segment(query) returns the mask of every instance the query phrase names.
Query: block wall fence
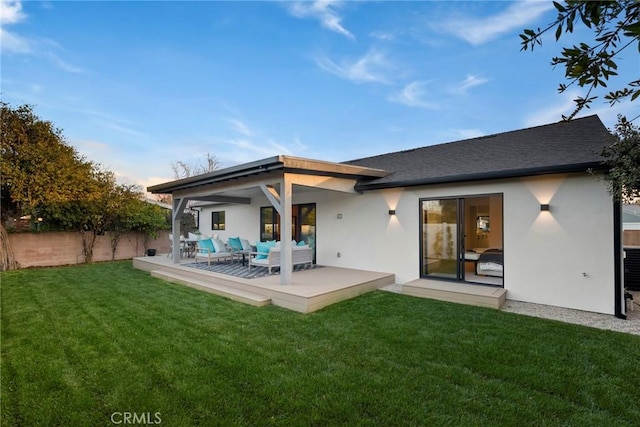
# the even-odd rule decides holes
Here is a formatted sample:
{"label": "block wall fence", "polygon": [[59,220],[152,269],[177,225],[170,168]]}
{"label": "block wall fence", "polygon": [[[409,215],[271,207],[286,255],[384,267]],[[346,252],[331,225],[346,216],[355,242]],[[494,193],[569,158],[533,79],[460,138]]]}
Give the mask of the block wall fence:
{"label": "block wall fence", "polygon": [[[77,232],[43,232],[37,233],[19,232],[8,234],[8,239],[14,254],[14,258],[19,264],[19,268],[59,266],[66,265],[80,264],[84,263],[81,235]],[[143,234],[132,232],[122,235],[115,254],[115,260],[130,259],[145,255],[143,240]],[[93,262],[111,261],[112,255],[109,232],[98,238],[94,247]],[[160,231],[157,239],[150,239],[146,247],[156,249],[156,256],[168,253],[170,243],[168,231]]]}
{"label": "block wall fence", "polygon": [[633,246],[640,247],[640,230],[625,230],[624,232],[623,243],[624,241],[624,246]]}

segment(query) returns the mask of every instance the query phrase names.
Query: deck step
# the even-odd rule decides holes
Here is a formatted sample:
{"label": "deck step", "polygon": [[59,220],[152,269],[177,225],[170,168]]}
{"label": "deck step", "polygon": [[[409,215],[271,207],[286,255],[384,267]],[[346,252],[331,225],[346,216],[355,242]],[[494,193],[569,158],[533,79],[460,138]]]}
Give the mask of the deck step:
{"label": "deck step", "polygon": [[228,298],[235,301],[241,302],[255,306],[263,306],[271,304],[271,298],[265,296],[224,285],[218,284],[211,281],[201,280],[176,273],[158,270],[154,270],[150,272],[151,276],[173,283],[180,284]]}
{"label": "deck step", "polygon": [[488,286],[465,284],[418,279],[414,281],[404,284],[402,288],[402,293],[408,295],[425,298],[429,298],[444,301],[486,307],[500,309],[506,300],[507,291],[503,288]]}

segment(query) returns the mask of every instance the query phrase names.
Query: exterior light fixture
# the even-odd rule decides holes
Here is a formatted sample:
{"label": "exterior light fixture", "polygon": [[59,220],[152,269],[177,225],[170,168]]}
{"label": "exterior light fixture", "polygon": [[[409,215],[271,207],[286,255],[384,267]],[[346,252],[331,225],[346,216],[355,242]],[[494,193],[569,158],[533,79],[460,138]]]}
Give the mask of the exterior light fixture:
{"label": "exterior light fixture", "polygon": [[388,212],[389,215],[391,216],[396,215],[396,210],[394,209],[390,209]]}
{"label": "exterior light fixture", "polygon": [[548,204],[541,204],[540,207],[540,211],[542,212],[546,212],[550,211],[550,205]]}

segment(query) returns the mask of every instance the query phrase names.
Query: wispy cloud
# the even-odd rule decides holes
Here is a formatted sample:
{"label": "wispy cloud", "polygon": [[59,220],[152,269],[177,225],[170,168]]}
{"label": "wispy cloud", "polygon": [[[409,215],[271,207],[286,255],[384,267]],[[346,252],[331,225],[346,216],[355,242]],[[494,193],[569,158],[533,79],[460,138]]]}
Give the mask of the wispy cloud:
{"label": "wispy cloud", "polygon": [[[561,121],[563,116],[569,116],[576,108],[574,99],[585,94],[576,89],[559,94],[555,94],[553,98],[545,98],[544,107],[534,111],[527,115],[524,120],[523,126],[530,127]],[[612,127],[617,121],[617,114],[625,115],[629,118],[635,117],[638,113],[636,104],[629,102],[619,103],[612,107],[600,97],[588,108],[583,109],[577,117],[583,117],[591,115],[597,115],[607,127]],[[547,101],[551,99],[551,104]]]}
{"label": "wispy cloud", "polygon": [[578,91],[569,91],[559,95],[554,99],[554,103],[545,102],[544,107],[529,114],[525,119],[523,123],[525,127],[532,127],[560,121],[563,114],[566,115],[573,111],[575,105],[573,99],[580,95]]}
{"label": "wispy cloud", "polygon": [[451,133],[454,137],[454,139],[459,140],[470,139],[479,137],[485,135],[485,133],[479,129],[475,129],[454,129]]}
{"label": "wispy cloud", "polygon": [[48,57],[51,62],[61,69],[68,72],[73,73],[82,73],[85,71],[81,68],[70,64],[51,52],[47,52],[44,56]]}
{"label": "wispy cloud", "polygon": [[277,144],[270,140],[266,143],[257,143],[244,139],[232,139],[228,140],[228,144],[242,150],[249,151],[260,156],[270,156],[280,154],[290,154],[290,152],[287,148],[280,144]]}
{"label": "wispy cloud", "polygon": [[342,18],[338,13],[338,9],[343,5],[344,1],[334,0],[318,0],[314,1],[302,1],[287,3],[289,12],[294,16],[300,18],[308,18],[317,19],[323,27],[327,29],[343,35],[351,39],[355,38],[353,34],[349,31],[341,24]]}
{"label": "wispy cloud", "polygon": [[489,80],[486,78],[473,75],[467,75],[464,81],[462,81],[459,85],[455,87],[454,92],[458,94],[465,94],[472,88],[487,83]]}
{"label": "wispy cloud", "polygon": [[0,38],[2,41],[0,48],[3,53],[7,53],[28,54],[32,52],[32,50],[29,41],[25,38],[19,35],[9,31],[2,27],[0,27]]}
{"label": "wispy cloud", "polygon": [[61,69],[73,73],[82,73],[84,70],[65,61],[52,51],[52,49],[62,49],[54,40],[32,38],[26,37],[15,32],[7,30],[7,26],[18,24],[26,19],[27,15],[23,13],[21,1],[7,0],[0,0],[0,39],[3,41],[0,44],[0,50],[5,53],[28,55],[45,58]]}
{"label": "wispy cloud", "polygon": [[429,109],[438,109],[439,107],[436,103],[430,102],[426,99],[427,92],[425,88],[428,82],[419,81],[415,81],[408,84],[399,92],[388,97],[388,100],[394,102],[413,107],[417,107]]}
{"label": "wispy cloud", "polygon": [[501,35],[515,29],[520,29],[539,18],[540,16],[553,8],[552,2],[543,2],[533,1],[516,2],[511,4],[501,13],[481,19],[472,17],[456,18],[437,25],[437,28],[465,40],[473,45],[480,45],[492,40]]}
{"label": "wispy cloud", "polygon": [[367,54],[355,60],[345,60],[338,64],[325,56],[316,57],[315,60],[317,65],[326,71],[348,80],[358,83],[390,83],[391,79],[388,75],[392,68],[392,64],[383,53],[375,50],[370,50]]}
{"label": "wispy cloud", "polygon": [[22,12],[22,6],[21,1],[9,0],[0,1],[0,24],[14,24],[19,22],[23,20],[26,16]]}
{"label": "wispy cloud", "polygon": [[370,37],[380,40],[387,41],[392,41],[396,39],[396,35],[394,33],[381,31],[375,31],[370,33]]}
{"label": "wispy cloud", "polygon": [[243,122],[239,120],[235,119],[227,119],[227,122],[229,122],[234,130],[244,136],[248,137],[252,137],[254,134],[248,126]]}
{"label": "wispy cloud", "polygon": [[119,132],[138,137],[148,138],[149,136],[148,134],[129,128],[110,122],[106,122],[102,121],[104,122],[99,122],[99,124],[106,128],[108,128]]}
{"label": "wispy cloud", "polygon": [[15,33],[11,32],[6,29],[6,25],[14,25],[24,20],[26,16],[22,11],[22,5],[20,1],[4,1],[0,1],[0,38],[2,42],[0,46],[3,52],[27,54],[31,52],[29,41],[25,38]]}

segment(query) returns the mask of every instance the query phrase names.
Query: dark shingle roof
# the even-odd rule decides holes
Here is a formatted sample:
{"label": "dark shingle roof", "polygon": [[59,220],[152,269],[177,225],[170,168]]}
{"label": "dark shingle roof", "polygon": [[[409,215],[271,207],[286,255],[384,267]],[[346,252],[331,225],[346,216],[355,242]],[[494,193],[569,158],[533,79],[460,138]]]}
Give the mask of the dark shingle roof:
{"label": "dark shingle roof", "polygon": [[597,116],[595,115],[573,120],[454,142],[430,146],[354,160],[344,163],[386,170],[391,174],[382,178],[360,182],[355,188],[359,190],[451,182],[514,177],[559,172],[585,171],[590,168],[599,168],[603,159],[599,154],[612,136]]}

